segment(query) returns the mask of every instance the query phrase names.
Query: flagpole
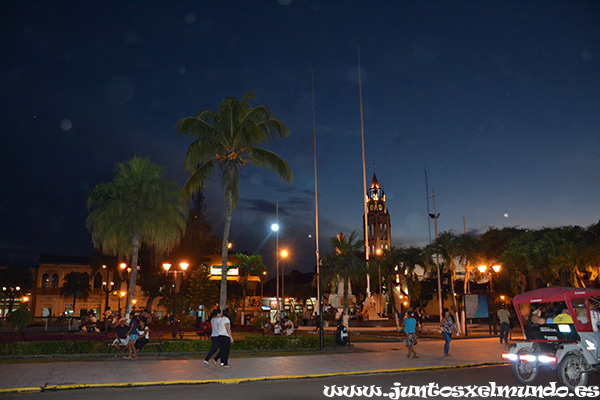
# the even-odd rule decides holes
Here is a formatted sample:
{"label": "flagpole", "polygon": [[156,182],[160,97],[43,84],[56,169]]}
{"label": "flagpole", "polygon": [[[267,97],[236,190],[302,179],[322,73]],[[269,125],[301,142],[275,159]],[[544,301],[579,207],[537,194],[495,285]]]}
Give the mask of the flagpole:
{"label": "flagpole", "polygon": [[312,99],[313,134],[314,154],[314,169],[315,191],[315,229],[316,261],[317,283],[318,316],[319,322],[319,346],[320,350],[324,350],[323,312],[323,302],[322,279],[321,262],[319,248],[319,227],[318,204],[317,158],[316,126],[315,111],[314,70],[313,65],[311,62],[311,77]]}
{"label": "flagpole", "polygon": [[360,107],[361,143],[362,141],[362,157],[363,179],[363,195],[365,196],[363,200],[364,224],[365,252],[365,258],[367,266],[367,299],[369,304],[371,300],[371,296],[370,281],[368,269],[369,265],[369,247],[367,205],[366,173],[365,158],[364,126],[362,95],[362,83],[360,59],[360,46],[357,46],[358,62],[358,75]]}

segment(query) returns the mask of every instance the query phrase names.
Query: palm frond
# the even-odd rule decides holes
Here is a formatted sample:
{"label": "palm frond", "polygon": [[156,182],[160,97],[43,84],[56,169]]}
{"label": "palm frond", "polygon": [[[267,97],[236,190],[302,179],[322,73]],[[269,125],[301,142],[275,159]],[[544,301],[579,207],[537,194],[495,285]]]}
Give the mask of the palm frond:
{"label": "palm frond", "polygon": [[277,173],[284,182],[289,183],[293,182],[293,173],[290,167],[283,159],[273,152],[259,148],[253,148],[250,157],[250,162],[260,167],[266,167]]}

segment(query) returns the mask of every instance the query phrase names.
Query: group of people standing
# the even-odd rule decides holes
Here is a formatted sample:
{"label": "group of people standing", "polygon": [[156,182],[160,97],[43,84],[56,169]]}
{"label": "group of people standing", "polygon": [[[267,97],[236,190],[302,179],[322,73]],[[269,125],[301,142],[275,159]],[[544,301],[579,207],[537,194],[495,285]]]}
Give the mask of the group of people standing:
{"label": "group of people standing", "polygon": [[283,324],[281,324],[278,319],[273,325],[268,317],[262,325],[263,336],[278,335],[290,336],[294,334],[295,329],[294,324],[286,315],[283,320]]}
{"label": "group of people standing", "polygon": [[216,356],[212,359],[212,363],[217,367],[219,359],[222,367],[229,368],[228,360],[231,346],[234,342],[234,339],[231,330],[231,323],[229,317],[229,309],[222,310],[216,309],[212,311],[212,316],[210,321],[211,325],[211,339],[212,345],[211,349],[204,359],[204,364],[210,365],[211,357],[216,354]]}

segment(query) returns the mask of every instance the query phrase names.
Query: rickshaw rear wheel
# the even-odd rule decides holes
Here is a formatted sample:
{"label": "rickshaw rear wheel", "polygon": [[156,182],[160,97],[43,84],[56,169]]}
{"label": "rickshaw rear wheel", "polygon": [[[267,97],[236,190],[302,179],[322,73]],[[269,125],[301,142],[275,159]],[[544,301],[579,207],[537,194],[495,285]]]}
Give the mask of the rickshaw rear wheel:
{"label": "rickshaw rear wheel", "polygon": [[[529,385],[535,382],[539,375],[539,367],[537,362],[533,362],[523,361],[519,359],[515,362],[513,362],[511,367],[513,375],[518,382],[524,385]],[[529,350],[522,350],[517,354],[532,354]]]}
{"label": "rickshaw rear wheel", "polygon": [[559,381],[570,390],[574,391],[576,387],[586,385],[588,381],[588,375],[586,362],[583,358],[576,354],[570,353],[563,358],[560,363],[557,370]]}

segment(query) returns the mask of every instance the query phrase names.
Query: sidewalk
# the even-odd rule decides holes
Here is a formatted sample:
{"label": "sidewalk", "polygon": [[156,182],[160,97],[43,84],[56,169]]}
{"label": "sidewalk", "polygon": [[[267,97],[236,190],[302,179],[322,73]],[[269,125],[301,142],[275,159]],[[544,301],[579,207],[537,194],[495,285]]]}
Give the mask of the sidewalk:
{"label": "sidewalk", "polygon": [[153,357],[128,360],[113,357],[100,361],[9,363],[3,363],[0,378],[0,393],[29,392],[90,387],[110,387],[209,383],[237,383],[245,381],[306,378],[340,375],[399,372],[420,369],[450,368],[502,363],[500,356],[505,347],[497,338],[455,339],[451,344],[451,357],[443,357],[443,340],[421,340],[417,346],[419,358],[406,359],[406,348],[403,343],[354,343],[354,351],[342,350],[338,352],[319,355],[230,358],[231,369],[204,365],[202,359],[183,358],[179,359],[164,359]]}

